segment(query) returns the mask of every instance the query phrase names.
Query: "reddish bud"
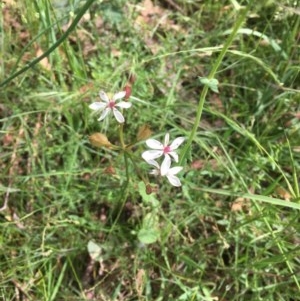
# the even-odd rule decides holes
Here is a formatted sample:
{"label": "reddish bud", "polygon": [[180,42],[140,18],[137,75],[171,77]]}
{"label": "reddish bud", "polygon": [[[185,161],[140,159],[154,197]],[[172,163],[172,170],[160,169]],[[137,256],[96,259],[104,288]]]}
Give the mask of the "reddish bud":
{"label": "reddish bud", "polygon": [[136,80],[136,76],[135,75],[131,73],[129,76],[129,82],[132,86]]}
{"label": "reddish bud", "polygon": [[131,87],[128,85],[127,84],[124,88],[125,93],[126,91],[125,98],[126,100],[129,99],[130,95],[131,97]]}
{"label": "reddish bud", "polygon": [[113,166],[110,166],[108,167],[104,170],[105,175],[106,174],[115,175],[116,173],[116,172]]}
{"label": "reddish bud", "polygon": [[146,194],[148,194],[148,195],[152,193],[152,186],[148,183],[146,186]]}

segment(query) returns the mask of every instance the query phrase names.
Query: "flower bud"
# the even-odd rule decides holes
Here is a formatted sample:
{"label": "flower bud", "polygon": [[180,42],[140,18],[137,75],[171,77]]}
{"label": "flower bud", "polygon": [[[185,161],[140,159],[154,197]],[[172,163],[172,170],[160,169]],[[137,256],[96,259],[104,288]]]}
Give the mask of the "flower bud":
{"label": "flower bud", "polygon": [[152,131],[150,129],[148,125],[143,125],[139,128],[137,136],[137,141],[145,140],[151,136],[152,135]]}
{"label": "flower bud", "polygon": [[152,193],[152,186],[148,183],[146,186],[146,194],[149,195]]}
{"label": "flower bud", "polygon": [[112,145],[108,139],[107,136],[101,133],[95,133],[90,136],[89,135],[89,140],[92,145],[96,147],[108,147],[112,146]]}
{"label": "flower bud", "polygon": [[129,82],[132,86],[136,80],[136,77],[132,72],[129,76]]}
{"label": "flower bud", "polygon": [[125,96],[125,100],[129,99],[129,98],[131,95],[131,87],[128,85],[126,85],[123,90],[126,92]]}
{"label": "flower bud", "polygon": [[104,173],[106,174],[115,175],[116,173],[115,168],[112,166],[107,166],[109,167],[105,168]]}

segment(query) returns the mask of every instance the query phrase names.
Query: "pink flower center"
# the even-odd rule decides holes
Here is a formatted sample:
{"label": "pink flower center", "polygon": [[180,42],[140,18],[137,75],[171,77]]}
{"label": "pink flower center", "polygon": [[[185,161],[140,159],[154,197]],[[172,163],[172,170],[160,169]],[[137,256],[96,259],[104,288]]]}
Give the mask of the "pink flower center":
{"label": "pink flower center", "polygon": [[113,101],[109,101],[108,106],[107,104],[108,108],[113,109],[115,107],[116,103]]}
{"label": "pink flower center", "polygon": [[163,153],[165,154],[169,154],[167,153],[171,152],[171,147],[169,146],[165,146],[163,149]]}

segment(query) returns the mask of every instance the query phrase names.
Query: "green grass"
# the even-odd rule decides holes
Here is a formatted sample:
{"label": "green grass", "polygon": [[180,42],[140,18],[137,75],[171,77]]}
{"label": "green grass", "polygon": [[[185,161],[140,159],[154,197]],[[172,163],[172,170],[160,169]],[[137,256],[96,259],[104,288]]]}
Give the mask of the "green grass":
{"label": "green grass", "polygon": [[[131,300],[160,301],[237,300],[300,300],[299,225],[299,141],[300,86],[299,81],[299,1],[160,1],[153,1],[154,7],[138,1],[26,1],[3,3],[0,18],[0,157],[0,189],[1,195],[0,228],[0,300]],[[171,187],[167,179],[149,176],[150,167],[140,157],[147,147],[143,140],[135,143],[138,129],[146,123],[151,128],[153,137],[161,141],[168,131],[172,140],[182,135],[187,139],[180,149],[180,163],[185,169],[178,175],[182,183],[182,188]],[[131,96],[132,108],[123,111],[127,123],[121,128],[113,117],[99,122],[88,106],[99,99],[98,92],[102,90],[112,93],[121,91],[128,82],[131,74],[135,77]],[[105,133],[112,143],[121,147],[120,130],[126,144],[134,143],[131,149],[121,150],[93,147],[88,137],[95,132]],[[200,78],[218,80],[218,94],[202,83]],[[149,182],[153,193],[145,193]],[[43,52],[47,60],[40,60]]]}

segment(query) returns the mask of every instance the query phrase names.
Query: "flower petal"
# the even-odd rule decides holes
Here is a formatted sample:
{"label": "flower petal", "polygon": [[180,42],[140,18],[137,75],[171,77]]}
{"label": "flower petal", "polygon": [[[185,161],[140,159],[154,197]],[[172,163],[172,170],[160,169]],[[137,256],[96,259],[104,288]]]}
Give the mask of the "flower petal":
{"label": "flower petal", "polygon": [[152,169],[150,172],[150,174],[157,176],[160,175],[160,167],[158,163],[159,162],[157,162],[154,160],[149,160],[151,161],[147,161],[147,163],[154,166],[155,168],[156,169]]}
{"label": "flower petal", "polygon": [[147,146],[153,149],[162,150],[163,150],[164,147],[162,143],[155,139],[150,139],[146,140],[146,142]]}
{"label": "flower petal", "polygon": [[107,108],[105,109],[104,109],[99,119],[97,120],[100,121],[102,120],[110,113],[111,109]]}
{"label": "flower petal", "polygon": [[117,107],[126,108],[126,109],[131,107],[132,103],[123,101],[121,101],[121,102],[116,104]]}
{"label": "flower petal", "polygon": [[164,146],[167,146],[169,143],[169,133],[166,133],[164,140]]}
{"label": "flower petal", "polygon": [[161,169],[161,174],[162,176],[166,176],[169,172],[171,164],[171,158],[167,155],[165,155],[165,157],[161,165],[160,171]]}
{"label": "flower petal", "polygon": [[172,151],[167,154],[171,155],[176,163],[179,161],[178,154],[174,151]]}
{"label": "flower petal", "polygon": [[168,174],[170,175],[174,175],[180,172],[183,168],[182,166],[175,166],[177,167],[170,168]]}
{"label": "flower petal", "polygon": [[112,99],[115,101],[124,97],[125,97],[126,93],[126,91],[123,91],[119,92],[115,94],[114,94]]}
{"label": "flower petal", "polygon": [[106,107],[106,103],[100,102],[95,102],[91,104],[90,103],[89,108],[96,111],[101,110],[102,110]]}
{"label": "flower petal", "polygon": [[113,108],[113,112],[116,119],[119,123],[124,123],[125,120],[121,112],[119,111],[115,108]]}
{"label": "flower petal", "polygon": [[154,166],[158,169],[160,169],[160,167],[157,161],[153,160],[149,160],[148,162],[147,160],[147,163]]}
{"label": "flower petal", "polygon": [[107,103],[109,102],[109,98],[107,94],[103,91],[100,91],[99,93],[99,97],[104,101]]}
{"label": "flower petal", "polygon": [[162,157],[163,151],[157,150],[148,150],[150,151],[146,151],[142,153],[142,156],[144,160],[148,162],[149,161],[153,160],[160,157],[161,155]]}
{"label": "flower petal", "polygon": [[186,139],[183,137],[179,137],[177,138],[171,143],[170,148],[173,150],[177,149],[184,141]]}
{"label": "flower petal", "polygon": [[172,186],[179,187],[181,186],[181,182],[180,182],[179,178],[173,175],[167,175],[167,178]]}
{"label": "flower petal", "polygon": [[153,169],[148,173],[152,175],[158,176],[160,173],[159,169]]}

